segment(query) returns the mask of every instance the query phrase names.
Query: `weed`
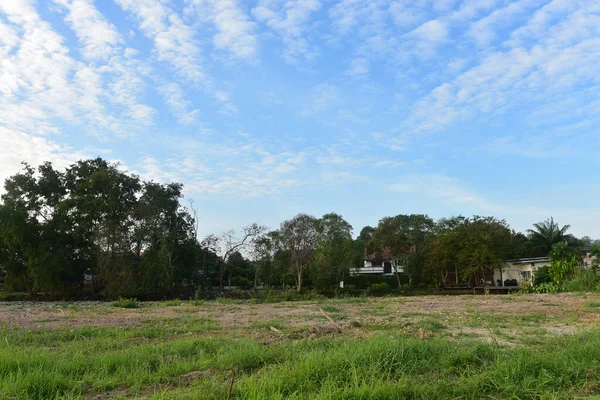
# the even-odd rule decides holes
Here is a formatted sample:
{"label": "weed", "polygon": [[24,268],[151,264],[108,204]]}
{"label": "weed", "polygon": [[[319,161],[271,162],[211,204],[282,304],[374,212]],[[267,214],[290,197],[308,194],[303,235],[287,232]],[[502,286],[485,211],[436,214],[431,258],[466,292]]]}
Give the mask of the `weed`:
{"label": "weed", "polygon": [[164,302],[160,303],[162,306],[169,307],[176,306],[180,306],[184,304],[181,300],[176,299],[174,300],[162,301]]}
{"label": "weed", "polygon": [[140,303],[137,299],[131,298],[120,298],[117,300],[112,302],[111,304],[113,307],[124,308],[138,308],[140,307]]}

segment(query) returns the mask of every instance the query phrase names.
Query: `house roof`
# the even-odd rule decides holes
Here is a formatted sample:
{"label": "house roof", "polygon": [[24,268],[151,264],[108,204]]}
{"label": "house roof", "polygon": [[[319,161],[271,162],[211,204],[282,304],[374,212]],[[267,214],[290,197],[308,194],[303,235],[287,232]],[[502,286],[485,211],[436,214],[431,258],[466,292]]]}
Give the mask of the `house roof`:
{"label": "house roof", "polygon": [[512,259],[506,260],[507,263],[518,264],[536,263],[543,262],[547,262],[551,259],[547,256],[545,257],[532,257],[528,258]]}

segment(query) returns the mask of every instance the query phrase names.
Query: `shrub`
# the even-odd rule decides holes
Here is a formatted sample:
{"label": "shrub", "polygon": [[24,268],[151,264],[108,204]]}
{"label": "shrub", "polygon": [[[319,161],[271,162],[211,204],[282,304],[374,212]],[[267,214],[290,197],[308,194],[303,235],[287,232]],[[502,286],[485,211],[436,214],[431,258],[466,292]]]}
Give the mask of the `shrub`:
{"label": "shrub", "polygon": [[1,292],[0,290],[0,301],[23,301],[27,298],[28,294],[27,293],[23,293]]}
{"label": "shrub", "polygon": [[140,303],[137,299],[133,298],[122,298],[122,297],[110,304],[114,307],[125,308],[138,308],[140,307]]}
{"label": "shrub", "polygon": [[234,276],[231,281],[233,286],[240,287],[238,288],[245,289],[249,289],[251,285],[251,283],[248,278],[243,277],[239,276]]}
{"label": "shrub", "polygon": [[537,286],[543,283],[550,283],[552,282],[552,278],[550,275],[550,268],[547,266],[542,267],[538,268],[534,275],[533,280],[533,286]]}
{"label": "shrub", "polygon": [[371,285],[370,290],[373,292],[379,293],[386,292],[390,290],[390,285],[384,282],[380,283],[375,283]]}
{"label": "shrub", "polygon": [[533,286],[533,292],[541,294],[546,293],[557,293],[561,291],[561,287],[558,285],[551,282],[546,282],[536,286]]}
{"label": "shrub", "polygon": [[586,270],[580,269],[572,279],[565,281],[563,285],[565,290],[570,292],[591,291],[599,290],[600,280],[597,274],[594,270]]}
{"label": "shrub", "polygon": [[[356,290],[369,289],[372,284],[387,283],[390,288],[398,288],[397,277],[393,275],[379,275],[367,276],[363,275],[361,276],[348,276],[344,277],[344,284],[345,288],[351,287]],[[408,278],[404,273],[399,275],[402,286],[408,284]]]}

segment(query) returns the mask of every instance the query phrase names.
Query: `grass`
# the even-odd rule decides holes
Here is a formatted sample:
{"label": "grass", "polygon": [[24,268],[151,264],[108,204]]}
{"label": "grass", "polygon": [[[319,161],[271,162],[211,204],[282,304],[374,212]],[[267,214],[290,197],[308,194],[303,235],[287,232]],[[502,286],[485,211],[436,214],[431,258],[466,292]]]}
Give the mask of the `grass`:
{"label": "grass", "polygon": [[123,308],[138,308],[140,307],[140,303],[137,299],[131,298],[120,298],[110,304],[114,307]]}
{"label": "grass", "polygon": [[[235,370],[232,399],[551,399],[584,398],[600,394],[600,329],[595,322],[584,328],[578,320],[568,320],[573,312],[599,308],[600,296],[591,295],[589,299],[578,299],[576,304],[563,303],[564,297],[548,298],[571,311],[552,310],[540,301],[537,313],[531,307],[531,297],[521,302],[521,295],[510,303],[512,312],[495,309],[472,298],[451,312],[432,307],[430,298],[425,308],[419,307],[420,299],[364,301],[358,307],[344,299],[297,301],[274,305],[215,301],[205,301],[200,308],[192,302],[158,302],[127,312],[120,311],[134,300],[122,299],[114,303],[46,306],[32,326],[0,327],[0,399],[152,398],[157,399],[225,399]],[[580,324],[576,334],[554,335],[548,326],[562,327],[569,321]],[[75,321],[94,321],[99,319],[112,322],[105,326],[67,325]],[[319,308],[331,315],[342,328],[339,334],[320,313]],[[35,326],[54,323],[53,329]]]}
{"label": "grass", "polygon": [[[232,369],[237,373],[232,399],[369,399],[388,398],[433,399],[460,398],[568,398],[593,394],[600,383],[600,332],[596,330],[577,336],[555,338],[538,345],[534,351],[527,348],[506,348],[467,338],[454,342],[441,339],[424,340],[398,335],[377,335],[365,340],[338,338],[290,341],[265,346],[248,339],[214,338],[177,338],[158,341],[130,340],[147,336],[143,330],[111,328],[99,329],[80,328],[67,333],[43,333],[18,329],[0,331],[5,340],[0,343],[0,392],[4,398],[50,399],[55,398],[77,398],[121,389],[124,395],[132,396],[160,389],[154,398],[185,398],[224,399]],[[187,373],[201,371],[201,377],[192,382],[184,382]]]}

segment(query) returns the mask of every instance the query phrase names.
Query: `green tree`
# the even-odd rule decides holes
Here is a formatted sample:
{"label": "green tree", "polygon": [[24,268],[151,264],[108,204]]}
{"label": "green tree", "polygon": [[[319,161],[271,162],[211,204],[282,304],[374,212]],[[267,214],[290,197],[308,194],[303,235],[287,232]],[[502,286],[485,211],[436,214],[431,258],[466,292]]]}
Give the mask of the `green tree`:
{"label": "green tree", "polygon": [[69,295],[82,288],[84,274],[94,275],[94,288],[110,297],[156,293],[165,293],[172,288],[175,282],[191,282],[193,271],[185,266],[193,262],[193,255],[198,245],[193,232],[194,219],[178,204],[182,194],[182,186],[176,183],[165,185],[150,182],[142,183],[137,176],[121,171],[118,164],[110,164],[100,158],[78,161],[63,171],[55,170],[50,162],[39,166],[37,171],[25,164],[23,171],[7,179],[0,209],[0,263],[6,272],[6,279],[11,287],[20,289],[25,288],[33,293],[38,291],[59,293]]}
{"label": "green tree", "polygon": [[305,271],[314,260],[314,255],[318,245],[319,236],[318,229],[319,222],[315,217],[305,214],[299,214],[289,220],[284,221],[281,225],[281,241],[283,248],[289,252],[290,261],[289,270],[293,276],[296,283],[296,288],[299,293],[302,289],[303,281]]}
{"label": "green tree", "polygon": [[318,245],[315,254],[314,273],[315,283],[321,287],[329,287],[336,284],[342,280],[344,276],[348,274],[350,267],[355,266],[356,254],[357,248],[352,237],[352,227],[341,215],[334,213],[327,213],[317,223],[319,236]]}
{"label": "green tree", "polygon": [[[409,285],[412,285],[415,279],[421,276],[423,269],[423,258],[418,256],[425,247],[428,241],[434,238],[435,224],[433,220],[426,215],[418,214],[412,214],[410,215],[399,215],[392,217],[386,217],[382,218],[377,226],[367,247],[367,253],[374,254],[379,259],[387,258],[389,257],[400,261],[404,268],[404,272],[409,276]],[[400,280],[397,272],[398,285],[400,286]]]}
{"label": "green tree", "polygon": [[560,226],[551,216],[548,220],[534,224],[532,229],[527,229],[527,234],[529,241],[529,248],[532,252],[532,256],[546,256],[551,252],[553,244],[566,241],[570,247],[577,248],[579,243],[575,237],[567,233],[571,225]]}
{"label": "green tree", "polygon": [[446,283],[450,274],[454,275],[454,283],[467,283],[478,284],[487,279],[494,268],[501,268],[509,255],[515,252],[514,248],[515,242],[514,234],[504,220],[488,217],[475,216],[471,218],[458,217],[451,220],[441,220],[438,224],[436,238],[430,242],[426,248],[425,263],[428,271],[435,276],[439,276],[441,283]]}

